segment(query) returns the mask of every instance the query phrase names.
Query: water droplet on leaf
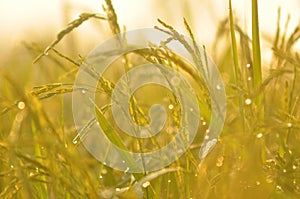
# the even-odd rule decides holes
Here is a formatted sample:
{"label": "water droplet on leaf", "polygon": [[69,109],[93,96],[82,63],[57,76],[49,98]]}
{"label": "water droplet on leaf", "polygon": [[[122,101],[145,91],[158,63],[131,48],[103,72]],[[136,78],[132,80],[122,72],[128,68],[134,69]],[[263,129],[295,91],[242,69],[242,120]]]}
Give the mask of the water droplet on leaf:
{"label": "water droplet on leaf", "polygon": [[25,102],[21,101],[20,102],[19,101],[17,105],[18,109],[22,110],[25,109],[26,105]]}
{"label": "water droplet on leaf", "polygon": [[277,185],[276,188],[277,191],[283,191],[281,186]]}
{"label": "water droplet on leaf", "polygon": [[175,107],[173,106],[175,105],[171,104],[167,107],[171,110]]}
{"label": "water droplet on leaf", "polygon": [[148,188],[146,187],[150,186],[150,183],[151,182],[147,181],[143,183],[142,186],[144,188]]}
{"label": "water droplet on leaf", "polygon": [[249,98],[248,97],[245,101],[245,102],[246,105],[250,105],[252,102],[253,101]]}
{"label": "water droplet on leaf", "polygon": [[114,189],[118,192],[122,190],[119,188]]}

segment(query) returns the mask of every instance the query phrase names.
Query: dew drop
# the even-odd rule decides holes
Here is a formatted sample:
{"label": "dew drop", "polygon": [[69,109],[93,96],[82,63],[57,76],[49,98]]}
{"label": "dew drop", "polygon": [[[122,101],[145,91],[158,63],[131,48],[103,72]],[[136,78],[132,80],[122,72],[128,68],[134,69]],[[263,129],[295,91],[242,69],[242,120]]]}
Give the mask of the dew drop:
{"label": "dew drop", "polygon": [[209,139],[209,135],[206,135],[204,139],[208,140]]}
{"label": "dew drop", "polygon": [[10,169],[11,167],[13,170],[14,166],[15,165],[10,165]]}
{"label": "dew drop", "polygon": [[30,177],[34,176],[34,174],[35,173],[31,172],[29,174]]}
{"label": "dew drop", "polygon": [[278,185],[276,187],[277,192],[278,191],[282,191],[282,187]]}
{"label": "dew drop", "polygon": [[204,120],[202,123],[203,127],[204,126],[207,124]]}
{"label": "dew drop", "polygon": [[296,170],[298,168],[296,167],[298,166],[294,165],[292,166],[293,170]]}
{"label": "dew drop", "polygon": [[101,175],[98,177],[101,179],[103,179],[103,176]]}
{"label": "dew drop", "polygon": [[283,169],[283,173],[286,173],[288,171],[285,169]]}
{"label": "dew drop", "polygon": [[148,188],[146,187],[150,186],[150,183],[151,182],[147,181],[143,183],[142,186],[144,188]]}
{"label": "dew drop", "polygon": [[292,123],[288,123],[287,126],[289,128],[291,128],[293,126]]}
{"label": "dew drop", "polygon": [[81,90],[82,94],[85,94],[87,92],[85,91],[87,90],[83,89]]}
{"label": "dew drop", "polygon": [[245,101],[245,102],[246,105],[250,105],[252,102],[253,101],[249,98],[248,97]]}
{"label": "dew drop", "polygon": [[120,192],[122,190],[119,188],[114,189],[118,192]]}
{"label": "dew drop", "polygon": [[169,179],[168,182],[169,183],[172,181]]}
{"label": "dew drop", "polygon": [[256,185],[259,186],[260,185],[260,181],[256,181]]}
{"label": "dew drop", "polygon": [[263,137],[263,134],[261,133],[257,134],[256,136],[258,139]]}
{"label": "dew drop", "polygon": [[246,66],[248,69],[251,68],[251,64],[247,63],[249,64],[246,64]]}
{"label": "dew drop", "polygon": [[19,101],[17,105],[18,109],[22,110],[25,109],[26,105],[25,102],[21,101],[20,102]]}
{"label": "dew drop", "polygon": [[171,110],[175,107],[173,106],[175,105],[171,104],[167,107]]}
{"label": "dew drop", "polygon": [[125,160],[122,160],[122,163],[125,163]]}
{"label": "dew drop", "polygon": [[247,80],[250,81],[252,80],[252,77],[248,77]]}
{"label": "dew drop", "polygon": [[222,86],[221,88],[221,85],[218,84],[216,87],[217,90],[221,90]]}

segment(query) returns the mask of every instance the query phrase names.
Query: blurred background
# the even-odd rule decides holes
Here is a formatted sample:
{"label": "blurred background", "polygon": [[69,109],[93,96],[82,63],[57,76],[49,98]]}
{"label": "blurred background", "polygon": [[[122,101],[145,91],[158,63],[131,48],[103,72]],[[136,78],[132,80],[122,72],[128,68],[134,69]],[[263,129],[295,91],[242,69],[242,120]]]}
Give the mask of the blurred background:
{"label": "blurred background", "polygon": [[[65,27],[67,23],[75,19],[81,12],[92,12],[103,13],[102,6],[104,0],[89,0],[85,1],[75,0],[54,0],[50,1],[42,0],[0,0],[0,57],[2,66],[5,58],[14,48],[20,48],[21,41],[32,42],[38,43],[45,40],[45,37],[52,41],[58,31]],[[121,26],[126,25],[127,29],[131,29],[147,27],[152,27],[157,24],[157,17],[171,24],[185,34],[182,18],[186,17],[194,31],[199,43],[205,45],[211,50],[212,45],[217,27],[221,20],[227,17],[228,13],[228,1],[216,0],[207,1],[201,0],[197,1],[193,0],[168,0],[162,1],[154,0],[127,0],[125,1],[119,0],[112,1],[119,16],[119,22]],[[300,16],[299,8],[300,4],[298,0],[265,0],[259,2],[260,26],[262,35],[268,39],[268,35],[275,32],[277,22],[278,8],[281,7],[281,27],[284,27],[287,16],[291,13],[290,27],[295,27],[299,20]],[[239,24],[245,30],[251,31],[251,1],[242,0],[232,0],[233,8]],[[87,49],[96,46],[100,42],[103,35],[99,35],[99,30],[92,28],[88,25],[84,25],[72,35],[76,34],[89,39],[83,42],[88,45]]]}

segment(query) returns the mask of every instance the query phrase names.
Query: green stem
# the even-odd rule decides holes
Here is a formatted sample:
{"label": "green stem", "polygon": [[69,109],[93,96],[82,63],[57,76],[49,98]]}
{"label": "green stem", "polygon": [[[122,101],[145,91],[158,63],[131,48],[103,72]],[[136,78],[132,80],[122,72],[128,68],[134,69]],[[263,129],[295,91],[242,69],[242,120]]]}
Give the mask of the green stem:
{"label": "green stem", "polygon": [[[258,5],[257,0],[252,0],[252,35],[253,65],[253,73],[254,89],[258,90],[262,83],[262,78],[261,59],[260,38],[259,33],[259,29],[258,10]],[[259,106],[262,102],[262,94],[259,94],[255,99],[256,105]],[[262,121],[264,120],[264,108],[262,105],[262,109],[263,110],[259,111],[259,120]]]}
{"label": "green stem", "polygon": [[[241,86],[239,78],[239,67],[238,52],[236,38],[234,24],[233,14],[232,9],[232,5],[231,0],[229,0],[229,11],[230,29],[231,37],[232,49],[234,65],[235,85],[236,83],[237,87],[241,88]],[[243,129],[244,127],[245,122],[244,120],[244,116],[243,101],[242,96],[239,95],[239,105],[240,115],[242,119]]]}

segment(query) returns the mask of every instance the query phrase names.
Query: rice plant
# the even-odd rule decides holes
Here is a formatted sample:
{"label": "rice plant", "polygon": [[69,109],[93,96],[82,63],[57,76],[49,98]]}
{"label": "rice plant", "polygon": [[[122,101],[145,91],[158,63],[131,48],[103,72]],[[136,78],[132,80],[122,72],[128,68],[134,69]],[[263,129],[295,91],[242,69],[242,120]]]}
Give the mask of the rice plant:
{"label": "rice plant", "polygon": [[[174,26],[159,18],[153,26],[156,30],[169,34],[169,38],[158,45],[150,43],[148,48],[136,50],[122,56],[113,62],[103,77],[91,67],[90,74],[99,81],[95,89],[95,106],[96,120],[87,121],[79,133],[75,127],[72,112],[72,92],[89,92],[89,88],[74,86],[76,75],[85,63],[87,55],[81,55],[77,52],[68,52],[61,43],[88,20],[106,27],[111,31],[100,34],[118,35],[126,32],[126,27],[121,27],[117,19],[123,17],[116,12],[112,0],[105,0],[103,7],[104,14],[92,13],[82,13],[57,33],[52,42],[38,43],[25,42],[23,50],[17,53],[23,54],[22,60],[13,54],[8,59],[10,64],[19,68],[0,68],[0,198],[174,198],[300,198],[300,165],[299,130],[300,126],[299,97],[300,88],[299,81],[300,56],[295,47],[300,37],[300,26],[294,27],[292,34],[287,34],[289,19],[284,28],[279,25],[282,17],[279,8],[277,27],[271,46],[272,58],[268,63],[262,62],[260,43],[262,39],[259,28],[258,1],[252,0],[252,35],[248,35],[240,25],[230,1],[228,16],[220,23],[214,45],[222,47],[223,53],[217,54],[216,64],[225,83],[227,108],[226,119],[222,133],[215,146],[204,159],[199,159],[199,151],[205,139],[212,114],[210,90],[205,84],[205,78],[195,71],[188,62],[167,47],[170,42],[177,41],[189,52],[203,70],[207,70],[205,60],[197,46],[195,36],[188,20],[182,19],[186,32],[181,34]],[[197,100],[201,110],[200,125],[196,137],[185,153],[171,164],[157,171],[134,173],[118,171],[95,159],[83,145],[82,140],[91,126],[97,123],[101,126],[109,140],[122,149],[137,152],[150,152],[166,145],[180,128],[180,117],[181,107],[177,97],[165,88],[148,86],[136,92],[130,101],[129,108],[131,119],[137,124],[143,126],[151,123],[148,113],[150,104],[161,103],[167,111],[168,118],[164,127],[159,135],[150,139],[135,139],[122,133],[114,120],[110,100],[118,79],[123,75],[137,66],[146,63],[161,64],[186,76],[198,96]],[[123,158],[135,168],[135,162],[130,155]],[[193,43],[185,41],[183,34],[188,35]]]}

